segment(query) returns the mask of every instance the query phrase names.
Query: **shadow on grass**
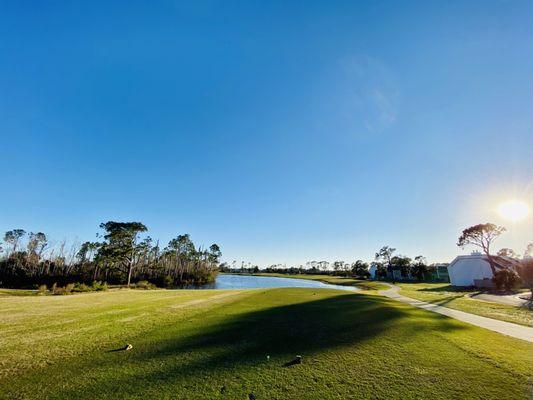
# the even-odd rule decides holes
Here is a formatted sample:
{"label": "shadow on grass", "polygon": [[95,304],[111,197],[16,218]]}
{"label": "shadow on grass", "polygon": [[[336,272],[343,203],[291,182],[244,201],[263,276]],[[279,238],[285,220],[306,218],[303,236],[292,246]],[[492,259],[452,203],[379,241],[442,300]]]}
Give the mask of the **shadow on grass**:
{"label": "shadow on grass", "polygon": [[129,350],[132,349],[128,347],[128,345],[124,346],[121,346],[123,347],[107,350],[107,353],[124,352]]}
{"label": "shadow on grass", "polygon": [[451,285],[447,285],[447,286],[432,288],[427,288],[417,289],[421,292],[438,292],[436,293],[445,292],[460,292],[462,293],[467,292],[472,293],[481,292],[480,290],[476,288],[462,287],[456,287]]}
{"label": "shadow on grass", "polygon": [[[207,315],[200,330],[184,336],[178,327],[155,329],[138,339],[144,344],[138,346],[124,358],[120,352],[103,357],[98,363],[99,367],[107,368],[116,365],[119,370],[111,382],[87,382],[75,388],[82,393],[97,393],[105,390],[106,397],[115,393],[119,398],[129,394],[141,395],[151,385],[179,385],[188,377],[204,377],[212,373],[233,372],[241,368],[254,368],[268,363],[269,368],[280,368],[290,365],[298,369],[295,355],[303,355],[302,364],[323,351],[355,345],[389,331],[396,329],[398,322],[417,313],[429,319],[430,323],[414,323],[410,326],[402,323],[402,329],[410,328],[414,332],[435,330],[435,320],[439,330],[455,330],[461,328],[452,321],[433,314],[424,315],[421,311],[412,309],[381,297],[358,294],[343,294],[334,297],[231,315]],[[119,369],[129,365],[133,368],[124,373]],[[83,375],[84,368],[91,369],[89,364],[79,370],[78,374]],[[69,391],[67,396],[74,396],[73,392]]]}
{"label": "shadow on grass", "polygon": [[450,296],[443,299],[428,301],[432,304],[433,304],[445,307],[447,305],[454,300],[465,297],[462,295],[458,296]]}

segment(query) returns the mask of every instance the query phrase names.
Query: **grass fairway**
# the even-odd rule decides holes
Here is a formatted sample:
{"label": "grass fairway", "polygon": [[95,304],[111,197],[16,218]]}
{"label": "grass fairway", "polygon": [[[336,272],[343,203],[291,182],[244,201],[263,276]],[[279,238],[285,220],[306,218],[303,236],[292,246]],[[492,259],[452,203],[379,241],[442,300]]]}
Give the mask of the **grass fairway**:
{"label": "grass fairway", "polygon": [[[469,398],[492,399],[527,399],[531,384],[532,344],[497,334],[374,295],[339,291],[291,288],[283,289],[228,291],[133,291],[123,290],[67,296],[3,296],[0,301],[0,398],[7,399],[247,399],[251,393],[258,399],[342,399],[353,398],[408,399]],[[302,365],[282,366],[298,354],[304,356]],[[111,351],[132,342],[133,350],[127,352]]]}
{"label": "grass fairway", "polygon": [[401,288],[400,293],[405,296],[419,300],[437,304],[446,307],[491,318],[523,325],[533,327],[533,312],[526,307],[518,307],[480,300],[474,299],[468,297],[472,292],[453,287],[448,283],[396,283]]}

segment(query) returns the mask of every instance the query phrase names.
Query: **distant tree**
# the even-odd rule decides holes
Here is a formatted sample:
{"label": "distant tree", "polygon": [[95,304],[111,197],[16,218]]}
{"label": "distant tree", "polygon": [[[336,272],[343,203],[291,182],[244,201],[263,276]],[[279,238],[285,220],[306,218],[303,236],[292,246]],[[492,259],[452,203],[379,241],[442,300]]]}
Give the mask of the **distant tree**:
{"label": "distant tree", "polygon": [[153,257],[155,249],[152,245],[152,241],[153,242],[152,238],[148,236],[138,243],[136,250],[138,255],[137,257],[140,262],[146,267],[151,267],[154,260],[155,262],[155,257]]}
{"label": "distant tree", "polygon": [[347,262],[344,262],[342,268],[343,274],[344,276],[348,276],[351,269],[351,264]]}
{"label": "distant tree", "polygon": [[375,259],[376,261],[380,261],[384,263],[386,267],[388,272],[392,274],[392,265],[391,261],[394,253],[396,249],[389,246],[383,246],[375,255]]}
{"label": "distant tree", "polygon": [[334,261],[333,264],[333,269],[336,274],[337,274],[342,270],[344,265],[344,261]]}
{"label": "distant tree", "polygon": [[480,224],[464,229],[456,244],[461,247],[465,247],[467,245],[473,245],[481,248],[487,257],[493,274],[493,276],[496,272],[496,267],[492,256],[490,252],[490,248],[495,239],[507,230],[504,227],[490,223]]}
{"label": "distant tree", "polygon": [[86,261],[90,261],[93,258],[101,244],[98,242],[92,242],[89,241],[82,243],[76,255],[76,257],[80,263],[84,264]]}
{"label": "distant tree", "polygon": [[4,236],[4,241],[9,244],[10,244],[12,248],[11,251],[12,253],[16,253],[17,247],[20,242],[20,241],[25,234],[26,232],[22,229],[13,229],[15,230],[7,231]]}
{"label": "distant tree", "polygon": [[526,249],[524,253],[524,258],[528,258],[529,257],[533,258],[533,243],[530,243],[526,248]]}
{"label": "distant tree", "polygon": [[83,269],[87,264],[92,262],[93,271],[92,272],[92,280],[95,281],[99,272],[105,264],[104,260],[100,258],[96,257],[100,248],[102,244],[98,242],[93,242],[87,241],[82,243],[78,251],[75,256],[81,265]]}
{"label": "distant tree", "polygon": [[418,281],[423,281],[427,272],[428,272],[428,268],[426,258],[421,255],[415,257],[414,261],[411,267],[412,269],[412,274],[417,277]]}
{"label": "distant tree", "polygon": [[357,260],[357,261],[351,264],[351,270],[353,275],[361,277],[368,277],[369,275],[369,265],[363,261],[361,260]]}
{"label": "distant tree", "polygon": [[230,272],[230,268],[228,264],[229,263],[223,262],[221,263],[220,263],[218,268],[219,270],[219,272]]}
{"label": "distant tree", "polygon": [[327,261],[321,261],[319,262],[318,263],[318,268],[324,271],[327,271],[330,263]]}
{"label": "distant tree", "polygon": [[43,252],[48,244],[47,238],[45,234],[41,232],[36,233],[30,232],[28,241],[27,246],[28,255],[33,258],[38,262],[41,257]]}
{"label": "distant tree", "polygon": [[403,278],[408,277],[411,271],[411,258],[404,256],[393,256],[390,262],[392,266],[397,268],[400,269],[401,275]]}
{"label": "distant tree", "polygon": [[518,283],[520,279],[516,272],[510,269],[503,269],[496,271],[492,279],[494,283],[498,290],[504,289],[509,291],[515,287]]}
{"label": "distant tree", "polygon": [[503,257],[507,257],[515,259],[519,259],[520,257],[515,251],[509,248],[501,248],[497,253],[497,255]]}
{"label": "distant tree", "polygon": [[517,270],[518,274],[525,284],[529,289],[531,293],[531,304],[533,304],[533,258],[527,258],[523,260]]}
{"label": "distant tree", "polygon": [[222,254],[220,248],[217,244],[212,244],[209,248],[209,253],[208,257],[210,262],[216,263],[217,265]]}
{"label": "distant tree", "polygon": [[376,260],[383,260],[388,263],[389,263],[396,249],[389,246],[383,246],[376,254],[375,256]]}
{"label": "distant tree", "polygon": [[373,263],[372,261],[372,265],[376,267],[376,271],[375,276],[377,278],[386,278],[387,276],[387,268],[382,262],[374,261]]}
{"label": "distant tree", "polygon": [[138,245],[139,234],[147,231],[146,226],[139,222],[121,222],[109,221],[99,226],[106,231],[104,237],[106,241],[100,249],[105,258],[124,268],[127,273],[127,286],[130,287],[132,273],[138,261],[139,254],[142,247]]}
{"label": "distant tree", "polygon": [[195,252],[195,248],[194,244],[190,238],[190,234],[182,234],[184,235],[179,235],[174,239],[169,242],[168,247],[169,248],[177,253],[177,254],[182,255],[192,256]]}

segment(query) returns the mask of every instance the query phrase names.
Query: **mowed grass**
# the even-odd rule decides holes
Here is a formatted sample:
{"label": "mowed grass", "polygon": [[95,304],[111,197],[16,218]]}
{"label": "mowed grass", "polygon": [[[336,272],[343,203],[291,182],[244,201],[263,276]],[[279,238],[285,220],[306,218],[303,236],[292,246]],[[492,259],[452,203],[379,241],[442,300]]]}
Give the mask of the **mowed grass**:
{"label": "mowed grass", "polygon": [[[374,295],[339,291],[289,288],[285,289],[227,291],[143,291],[125,290],[64,296],[5,296],[0,299],[0,398],[9,399],[248,399],[251,393],[257,399],[345,399],[349,398],[412,399],[478,398],[483,399],[524,399],[531,393],[531,364],[533,360],[533,344],[507,337]],[[302,355],[303,363],[284,367],[296,355]],[[134,345],[131,351],[112,351],[128,344]]]}
{"label": "mowed grass", "polygon": [[399,294],[419,300],[438,304],[446,307],[463,311],[491,318],[523,325],[533,327],[533,311],[525,307],[518,307],[481,300],[473,299],[468,296],[474,292],[452,287],[449,283],[396,283],[401,289]]}
{"label": "mowed grass", "polygon": [[27,289],[10,289],[0,288],[0,297],[7,296],[22,296],[37,295],[39,294],[38,290]]}
{"label": "mowed grass", "polygon": [[344,277],[324,275],[298,274],[288,274],[266,273],[259,273],[253,275],[261,276],[265,276],[289,278],[302,279],[312,280],[319,281],[331,284],[347,286],[355,286],[363,290],[385,290],[390,288],[382,283],[374,281],[357,279],[348,277]]}

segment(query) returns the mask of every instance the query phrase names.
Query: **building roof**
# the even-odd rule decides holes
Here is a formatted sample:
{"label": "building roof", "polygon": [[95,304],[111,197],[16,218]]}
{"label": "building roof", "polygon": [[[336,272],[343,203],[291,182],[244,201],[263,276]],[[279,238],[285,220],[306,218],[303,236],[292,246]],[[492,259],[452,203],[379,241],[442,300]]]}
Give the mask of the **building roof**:
{"label": "building roof", "polygon": [[519,261],[509,257],[497,256],[492,256],[493,262],[495,266],[500,268],[503,269],[507,268],[507,269],[516,267],[519,265]]}
{"label": "building roof", "polygon": [[[497,269],[515,269],[519,265],[519,261],[509,257],[499,256],[493,255],[491,257],[494,264]],[[465,255],[456,257],[449,266],[452,266],[458,261],[466,259],[478,259],[480,258],[488,262],[488,257],[483,254],[475,254],[471,255]]]}

